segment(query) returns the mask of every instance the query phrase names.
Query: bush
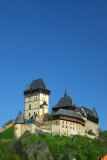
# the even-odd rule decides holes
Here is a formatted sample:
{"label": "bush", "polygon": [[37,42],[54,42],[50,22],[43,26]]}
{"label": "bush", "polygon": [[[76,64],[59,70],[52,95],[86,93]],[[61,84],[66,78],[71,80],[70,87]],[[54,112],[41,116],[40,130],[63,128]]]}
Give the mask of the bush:
{"label": "bush", "polygon": [[88,134],[93,135],[95,135],[91,129],[90,131],[89,129]]}
{"label": "bush", "polygon": [[43,121],[45,122],[48,121],[52,121],[53,120],[53,116],[47,113],[45,114],[44,115]]}

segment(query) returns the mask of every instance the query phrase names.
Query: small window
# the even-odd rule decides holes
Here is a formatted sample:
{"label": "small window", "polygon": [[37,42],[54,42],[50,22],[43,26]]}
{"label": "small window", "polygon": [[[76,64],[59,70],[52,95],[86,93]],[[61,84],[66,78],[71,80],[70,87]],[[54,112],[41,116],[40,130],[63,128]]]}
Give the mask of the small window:
{"label": "small window", "polygon": [[29,110],[31,110],[31,104],[29,104]]}
{"label": "small window", "polygon": [[62,128],[64,128],[64,125],[62,125]]}
{"label": "small window", "polygon": [[37,101],[37,96],[36,99]]}
{"label": "small window", "polygon": [[35,116],[35,111],[34,114]]}
{"label": "small window", "polygon": [[61,122],[64,124],[64,121]]}
{"label": "small window", "polygon": [[67,129],[67,126],[66,127]]}
{"label": "small window", "polygon": [[74,131],[74,126],[73,129]]}
{"label": "small window", "polygon": [[66,123],[67,125],[67,122]]}
{"label": "small window", "polygon": [[57,120],[56,123],[57,125]]}
{"label": "small window", "polygon": [[31,113],[29,113],[29,116],[31,116]]}

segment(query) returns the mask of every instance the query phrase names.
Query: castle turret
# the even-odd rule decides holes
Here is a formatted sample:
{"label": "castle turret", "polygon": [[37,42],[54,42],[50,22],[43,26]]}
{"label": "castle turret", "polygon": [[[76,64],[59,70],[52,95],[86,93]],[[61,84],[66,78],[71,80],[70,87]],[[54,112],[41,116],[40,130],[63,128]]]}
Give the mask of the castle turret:
{"label": "castle turret", "polygon": [[15,121],[14,126],[14,138],[16,138],[16,139],[20,137],[22,134],[22,126],[24,123],[24,117],[21,111],[20,111]]}

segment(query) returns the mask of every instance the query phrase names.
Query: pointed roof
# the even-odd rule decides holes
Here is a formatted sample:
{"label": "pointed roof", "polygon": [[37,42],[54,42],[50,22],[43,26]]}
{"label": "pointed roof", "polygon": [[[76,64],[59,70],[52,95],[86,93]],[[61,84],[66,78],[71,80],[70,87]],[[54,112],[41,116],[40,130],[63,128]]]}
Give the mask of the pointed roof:
{"label": "pointed roof", "polygon": [[48,91],[50,94],[50,91],[44,83],[42,79],[36,79],[38,80],[33,80],[30,86],[29,85],[29,89],[28,87],[24,92],[24,93],[35,90],[41,89],[45,91]]}
{"label": "pointed roof", "polygon": [[15,124],[23,124],[24,122],[24,117],[21,111],[18,113],[18,115],[15,121]]}
{"label": "pointed roof", "polygon": [[67,96],[66,90],[65,88],[65,92],[64,97],[61,98],[57,104],[52,107],[54,108],[58,108],[69,107],[73,107],[75,110],[76,106],[77,105],[74,105],[73,101],[70,96]]}
{"label": "pointed roof", "polygon": [[30,86],[30,89],[39,89],[50,90],[48,89],[47,89],[42,79],[36,79],[38,80],[33,80],[33,81]]}
{"label": "pointed roof", "polygon": [[45,100],[42,105],[47,105],[48,107],[48,105]]}
{"label": "pointed roof", "polygon": [[99,119],[99,118],[95,109],[94,108],[92,112],[90,109],[89,109],[83,106],[80,108],[83,108],[86,114],[96,118]]}
{"label": "pointed roof", "polygon": [[93,109],[93,113],[95,117],[98,117],[95,107]]}

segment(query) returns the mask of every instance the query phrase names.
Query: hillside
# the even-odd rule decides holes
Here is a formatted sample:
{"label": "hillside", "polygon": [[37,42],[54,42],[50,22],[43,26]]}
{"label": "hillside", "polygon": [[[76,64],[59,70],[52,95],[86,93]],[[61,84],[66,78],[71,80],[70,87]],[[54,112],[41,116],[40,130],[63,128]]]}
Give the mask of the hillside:
{"label": "hillside", "polygon": [[3,132],[1,134],[0,132],[0,137],[3,139],[13,139],[13,126]]}
{"label": "hillside", "polygon": [[62,137],[58,135],[56,136],[48,136],[43,134],[38,136],[27,131],[21,137],[19,140],[13,141],[15,140],[9,141],[0,141],[0,160],[72,160],[74,156],[77,160],[98,160],[99,158],[100,157],[106,154],[107,148],[107,131],[101,133],[100,137],[97,139],[92,140],[92,139],[82,136],[75,136],[72,138],[67,137],[63,136]]}

